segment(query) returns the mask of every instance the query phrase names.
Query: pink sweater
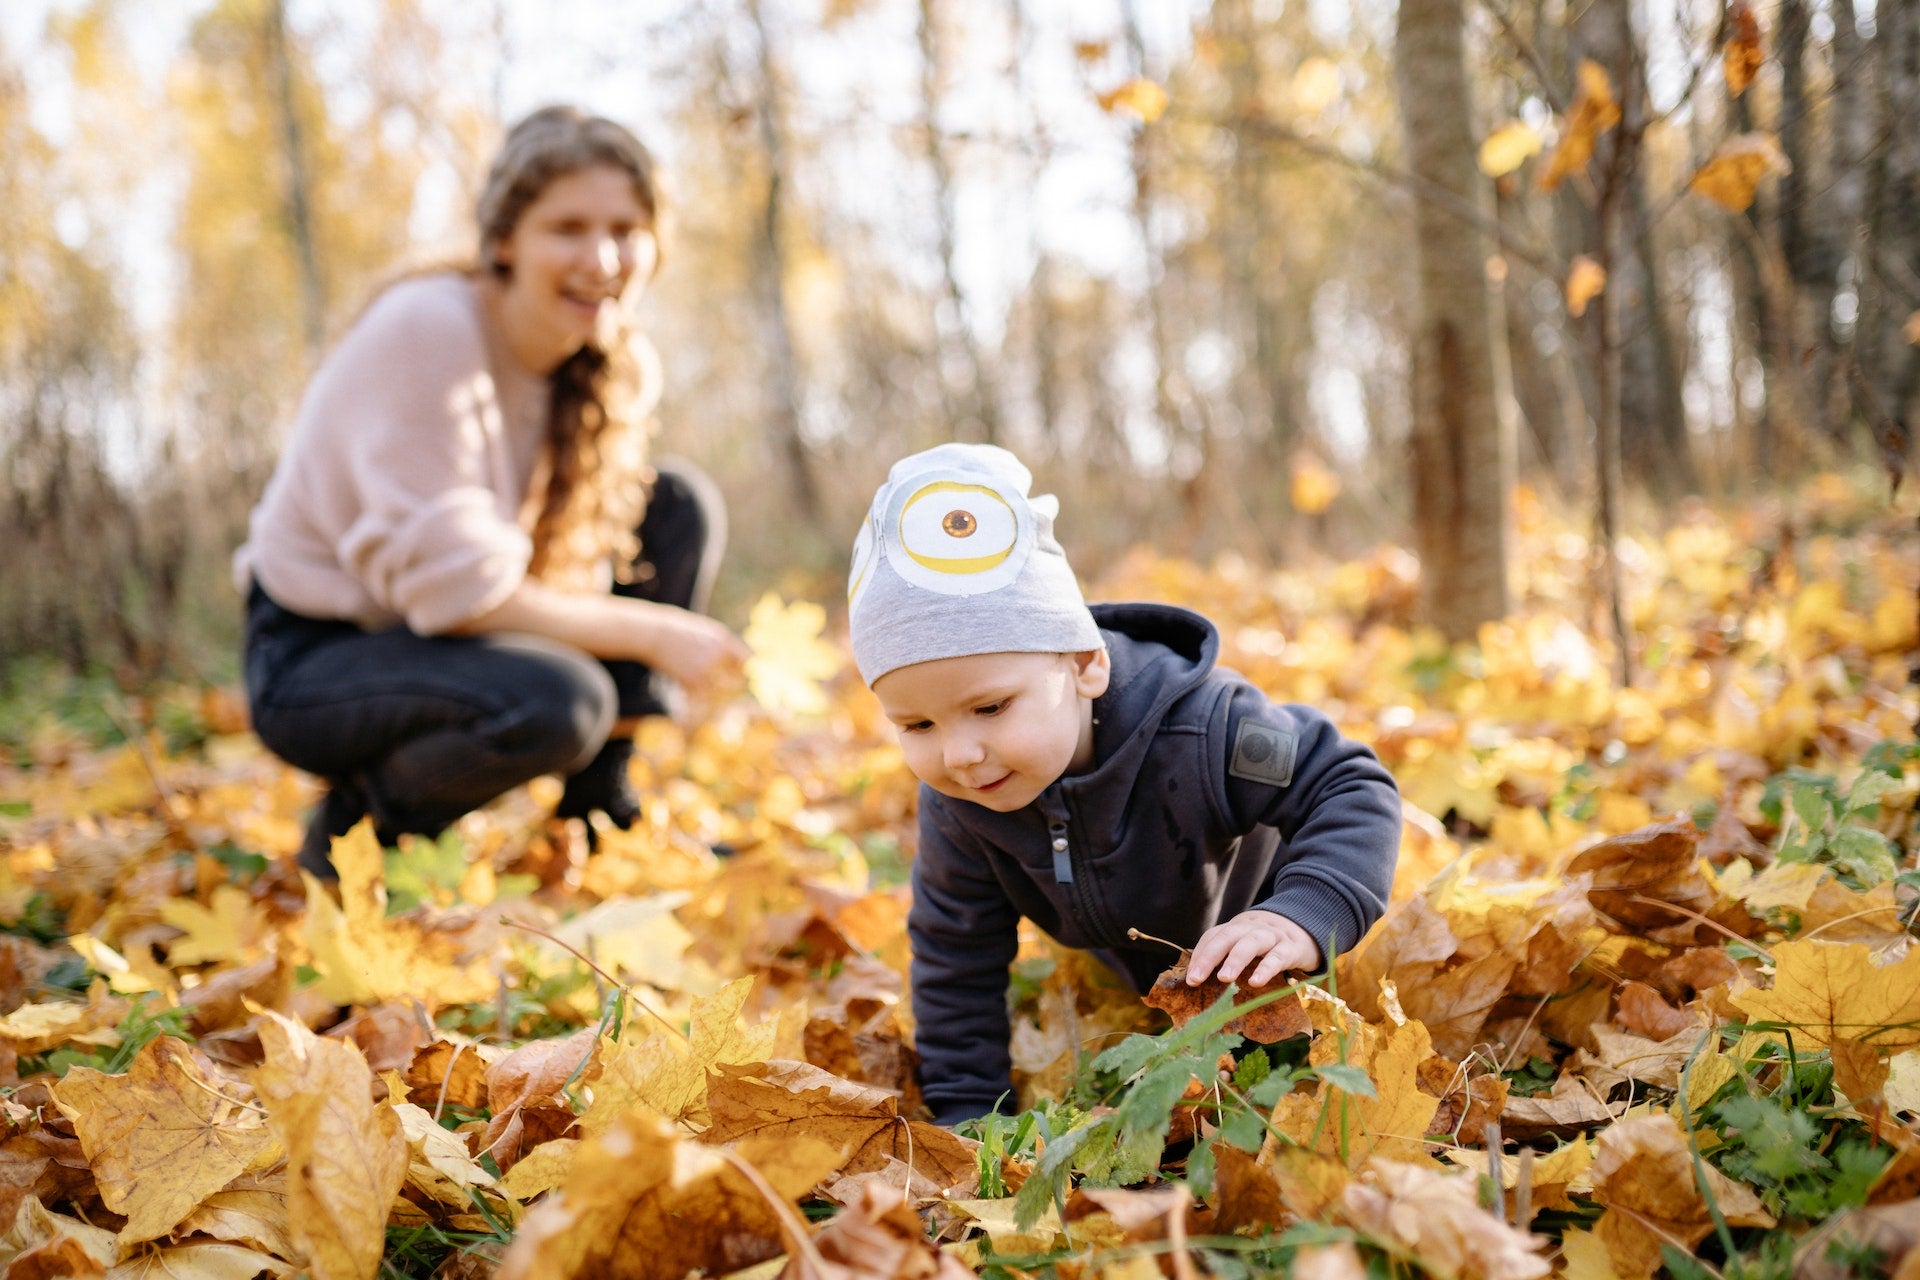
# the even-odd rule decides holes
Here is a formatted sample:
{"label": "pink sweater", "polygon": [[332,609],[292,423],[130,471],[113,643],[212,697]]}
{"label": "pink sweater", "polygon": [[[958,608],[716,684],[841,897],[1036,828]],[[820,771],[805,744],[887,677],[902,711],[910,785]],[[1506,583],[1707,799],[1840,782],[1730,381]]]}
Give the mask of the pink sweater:
{"label": "pink sweater", "polygon": [[349,620],[370,631],[403,623],[422,635],[440,634],[503,603],[525,577],[531,554],[530,532],[539,507],[528,495],[543,458],[549,384],[511,359],[468,277],[448,272],[406,280],[381,293],[324,361],[306,391],[280,462],[250,522],[250,537],[234,557],[234,578],[243,593],[253,578],[282,606],[307,616]]}

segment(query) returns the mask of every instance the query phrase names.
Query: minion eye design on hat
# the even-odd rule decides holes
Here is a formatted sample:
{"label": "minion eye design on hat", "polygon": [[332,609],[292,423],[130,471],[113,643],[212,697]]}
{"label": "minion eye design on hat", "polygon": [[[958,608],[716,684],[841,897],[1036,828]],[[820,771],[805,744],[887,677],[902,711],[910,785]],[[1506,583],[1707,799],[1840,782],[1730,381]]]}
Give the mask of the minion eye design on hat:
{"label": "minion eye design on hat", "polygon": [[966,480],[928,478],[907,491],[882,534],[888,561],[910,584],[952,595],[970,595],[995,590],[1017,578],[1034,541],[1032,517],[1024,498],[989,481],[982,483],[970,477]]}
{"label": "minion eye design on hat", "polygon": [[857,605],[871,579],[876,558],[877,542],[873,522],[871,518],[863,522],[853,550],[848,587],[848,598],[849,612]]}

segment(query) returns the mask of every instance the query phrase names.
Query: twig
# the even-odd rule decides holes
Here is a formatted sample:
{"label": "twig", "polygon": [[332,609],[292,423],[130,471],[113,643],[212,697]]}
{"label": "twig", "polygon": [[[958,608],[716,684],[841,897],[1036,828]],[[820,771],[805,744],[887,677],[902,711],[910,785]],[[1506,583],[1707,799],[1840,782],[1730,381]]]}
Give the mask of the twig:
{"label": "twig", "polygon": [[256,1104],[233,1098],[228,1096],[196,1078],[190,1073],[182,1071],[182,1076],[198,1088],[216,1098],[233,1106],[253,1111],[263,1116],[269,1115],[266,1109]]}
{"label": "twig", "polygon": [[630,987],[614,978],[589,957],[562,939],[543,929],[502,915],[499,919],[500,923],[532,933],[560,947],[579,959],[609,984],[620,991],[639,1008],[684,1042],[691,1043],[688,1036],[641,1000]]}
{"label": "twig", "polygon": [[1845,915],[1824,923],[1799,935],[1796,940],[1803,941],[1837,925],[1865,917],[1891,911],[1897,914],[1905,909],[1895,904],[1870,908]]}
{"label": "twig", "polygon": [[1515,1190],[1514,1211],[1514,1225],[1522,1231],[1528,1230],[1532,1212],[1531,1198],[1535,1153],[1532,1147],[1522,1145],[1518,1158],[1518,1176]]}
{"label": "twig", "polygon": [[468,1046],[464,1041],[456,1044],[453,1056],[450,1060],[443,1078],[432,1117],[436,1123],[440,1121],[453,1074],[461,1055]]}
{"label": "twig", "polygon": [[1184,955],[1189,953],[1190,949],[1165,939],[1144,932],[1136,928],[1129,927],[1128,932],[1128,938],[1135,940],[1145,940],[1160,943],[1174,949]]}
{"label": "twig", "polygon": [[784,1197],[780,1196],[756,1169],[733,1151],[719,1147],[715,1152],[744,1177],[753,1188],[764,1199],[776,1218],[791,1247],[811,1269],[811,1274],[823,1276],[829,1274],[826,1261],[818,1251],[805,1225]]}

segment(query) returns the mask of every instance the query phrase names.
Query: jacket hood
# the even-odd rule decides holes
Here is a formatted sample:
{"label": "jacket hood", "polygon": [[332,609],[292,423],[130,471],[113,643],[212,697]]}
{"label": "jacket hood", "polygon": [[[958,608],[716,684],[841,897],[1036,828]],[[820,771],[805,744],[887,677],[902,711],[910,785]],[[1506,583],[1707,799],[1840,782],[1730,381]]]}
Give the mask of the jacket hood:
{"label": "jacket hood", "polygon": [[1220,640],[1215,626],[1197,613],[1171,605],[1127,603],[1094,605],[1091,610],[1107,644],[1112,669],[1108,689],[1094,702],[1095,757],[1102,763],[1091,773],[1062,780],[1070,789],[1081,793],[1114,785],[1130,788],[1169,706],[1204,682],[1216,665]]}

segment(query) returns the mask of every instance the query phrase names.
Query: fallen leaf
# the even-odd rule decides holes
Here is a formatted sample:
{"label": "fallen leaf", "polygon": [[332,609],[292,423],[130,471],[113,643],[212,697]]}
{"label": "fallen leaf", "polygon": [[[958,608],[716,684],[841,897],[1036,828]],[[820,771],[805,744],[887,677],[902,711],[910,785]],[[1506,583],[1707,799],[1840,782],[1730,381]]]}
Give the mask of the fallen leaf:
{"label": "fallen leaf", "polygon": [[303,1026],[282,1016],[267,1012],[260,1032],[266,1059],[254,1077],[271,1126],[287,1150],[288,1231],[316,1280],[373,1280],[385,1249],[385,1223],[408,1167],[408,1147],[401,1120],[392,1105],[371,1103],[373,1076],[356,1045],[315,1036]]}
{"label": "fallen leaf", "polygon": [[637,1103],[673,1121],[696,1115],[706,1106],[711,1073],[725,1066],[740,1066],[763,1061],[770,1056],[778,1035],[778,1024],[770,1018],[751,1028],[741,1026],[740,1015],[755,983],[751,978],[741,978],[692,1003],[689,1034],[685,1040],[637,1020],[629,1023],[629,1034],[605,1053],[604,1070],[594,1092],[594,1102],[580,1119],[582,1131],[590,1135],[602,1131],[616,1117]]}
{"label": "fallen leaf", "polygon": [[1339,477],[1315,459],[1306,458],[1294,465],[1290,485],[1290,500],[1295,510],[1308,515],[1318,515],[1324,513],[1341,491],[1342,487]]}
{"label": "fallen leaf", "polygon": [[1651,987],[1641,982],[1627,982],[1616,993],[1616,1020],[1629,1031],[1651,1040],[1663,1040],[1697,1026],[1697,1019],[1670,1005]]}
{"label": "fallen leaf", "polygon": [[[1659,1113],[1620,1120],[1600,1134],[1592,1174],[1594,1200],[1607,1208],[1593,1231],[1607,1248],[1616,1269],[1624,1276],[1651,1276],[1660,1262],[1660,1245],[1674,1239],[1689,1249],[1713,1230],[1712,1217],[1696,1180],[1696,1167],[1686,1134],[1670,1114]],[[1752,1190],[1702,1162],[1707,1188],[1724,1220],[1734,1227],[1771,1227],[1775,1223]]]}
{"label": "fallen leaf", "polygon": [[1561,1075],[1547,1096],[1523,1097],[1509,1096],[1502,1114],[1502,1132],[1510,1138],[1525,1142],[1543,1136],[1574,1137],[1596,1126],[1608,1124],[1616,1118],[1611,1107],[1571,1075]]}
{"label": "fallen leaf", "polygon": [[842,649],[820,638],[827,616],[818,604],[798,600],[784,606],[776,594],[769,592],[755,602],[742,637],[751,652],[744,669],[752,697],[766,709],[781,716],[814,716],[824,713],[830,704],[821,689],[822,682],[835,678],[845,666]]}
{"label": "fallen leaf", "polygon": [[264,911],[244,889],[228,884],[215,887],[209,905],[204,907],[192,899],[174,898],[160,903],[160,919],[183,932],[185,936],[166,945],[168,963],[175,966],[214,963],[241,964],[256,958],[272,931]]}
{"label": "fallen leaf", "polygon": [[1668,944],[1691,944],[1701,926],[1691,917],[1661,904],[1669,904],[1706,917],[1712,912],[1718,897],[1711,882],[1701,870],[1697,850],[1701,833],[1687,817],[1647,825],[1601,842],[1582,852],[1566,868],[1570,874],[1590,874],[1593,878],[1590,896],[1594,906],[1632,934]]}
{"label": "fallen leaf", "polygon": [[196,1280],[256,1280],[263,1273],[274,1278],[292,1276],[295,1268],[278,1258],[233,1244],[194,1241],[147,1248],[122,1261],[106,1273],[106,1280],[181,1280],[184,1276]]}
{"label": "fallen leaf", "polygon": [[174,1037],[160,1036],[140,1051],[125,1075],[114,1076],[87,1067],[75,1067],[55,1086],[53,1098],[72,1124],[92,1165],[105,1205],[129,1219],[119,1238],[129,1243],[153,1239],[171,1230],[197,1205],[243,1172],[262,1169],[279,1157],[280,1146],[250,1101],[231,1097],[232,1081],[215,1082],[195,1060],[192,1048]]}
{"label": "fallen leaf", "polygon": [[115,1233],[46,1209],[36,1197],[28,1196],[21,1203],[0,1242],[0,1265],[5,1267],[5,1276],[28,1279],[103,1276],[116,1257]]}
{"label": "fallen leaf", "polygon": [[296,1246],[289,1231],[286,1194],[265,1191],[228,1189],[210,1196],[182,1221],[176,1233],[181,1236],[205,1235],[224,1242],[249,1245],[258,1250],[289,1260],[296,1256]]}
{"label": "fallen leaf", "polygon": [[974,1153],[979,1145],[932,1124],[907,1121],[899,1116],[897,1099],[885,1091],[839,1079],[805,1063],[776,1060],[751,1066],[724,1066],[708,1091],[713,1124],[701,1137],[709,1143],[735,1142],[750,1138],[815,1139],[843,1152],[839,1171],[849,1175],[886,1167],[888,1157],[898,1158],[943,1188],[972,1182],[977,1173]]}
{"label": "fallen leaf", "polygon": [[1531,1280],[1548,1275],[1552,1269],[1540,1251],[1545,1240],[1517,1230],[1479,1206],[1476,1179],[1421,1165],[1374,1157],[1344,1191],[1339,1215],[1360,1230],[1393,1243],[1418,1260],[1423,1269],[1445,1280],[1468,1275],[1479,1280]]}
{"label": "fallen leaf", "polygon": [[1885,1055],[1920,1044],[1920,951],[1912,951],[1895,964],[1875,965],[1871,950],[1863,944],[1802,940],[1777,943],[1773,948],[1775,971],[1771,989],[1740,992],[1732,1003],[1754,1023],[1782,1023],[1809,1040],[1832,1051],[1836,1084],[1853,1102],[1863,1102],[1878,1092],[1886,1078]]}
{"label": "fallen leaf", "polygon": [[1390,1029],[1357,1022],[1345,1035],[1323,1033],[1316,1037],[1308,1061],[1315,1067],[1343,1066],[1361,1069],[1374,1086],[1374,1096],[1350,1093],[1324,1078],[1312,1093],[1298,1092],[1287,1095],[1273,1111],[1273,1127],[1300,1145],[1338,1159],[1353,1169],[1373,1154],[1418,1158],[1424,1151],[1422,1140],[1440,1103],[1418,1087],[1420,1065],[1434,1052],[1426,1026],[1415,1020]]}
{"label": "fallen leaf", "polygon": [[[975,1274],[951,1255],[943,1252],[927,1239],[925,1227],[900,1191],[868,1183],[861,1195],[814,1237],[814,1247],[832,1269],[817,1280],[965,1280]],[[781,1275],[789,1280],[815,1280],[818,1272],[795,1259]]]}
{"label": "fallen leaf", "polygon": [[[1166,1011],[1178,1028],[1213,1006],[1231,985],[1213,976],[1196,986],[1187,984],[1187,965],[1191,953],[1183,951],[1177,964],[1162,972],[1142,999],[1146,1005]],[[1310,1024],[1298,992],[1272,1001],[1245,1014],[1235,1016],[1221,1026],[1222,1033],[1239,1034],[1259,1043],[1273,1043],[1307,1032]],[[1284,977],[1262,988],[1236,988],[1234,1005],[1242,1005],[1293,982]]]}

